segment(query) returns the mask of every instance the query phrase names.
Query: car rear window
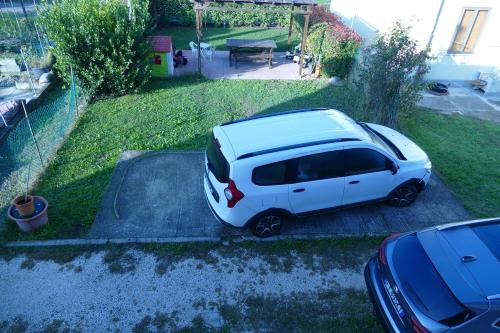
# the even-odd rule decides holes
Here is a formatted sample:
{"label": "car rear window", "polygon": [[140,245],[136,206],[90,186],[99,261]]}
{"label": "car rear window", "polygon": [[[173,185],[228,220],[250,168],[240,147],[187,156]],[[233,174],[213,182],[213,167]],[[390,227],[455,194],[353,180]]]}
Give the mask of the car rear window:
{"label": "car rear window", "polygon": [[207,154],[208,166],[209,169],[214,175],[217,180],[222,183],[228,183],[229,179],[229,173],[230,169],[229,164],[223,154],[220,148],[220,144],[213,134],[208,141],[206,153]]}
{"label": "car rear window", "polygon": [[483,224],[470,227],[475,233],[488,248],[500,262],[500,223],[496,222],[496,223],[487,224]]}
{"label": "car rear window", "polygon": [[406,294],[422,313],[436,321],[448,326],[455,326],[462,323],[471,318],[474,315],[458,301],[449,289],[435,268],[425,252],[416,235],[409,235],[399,239],[394,247],[393,261],[397,276]]}

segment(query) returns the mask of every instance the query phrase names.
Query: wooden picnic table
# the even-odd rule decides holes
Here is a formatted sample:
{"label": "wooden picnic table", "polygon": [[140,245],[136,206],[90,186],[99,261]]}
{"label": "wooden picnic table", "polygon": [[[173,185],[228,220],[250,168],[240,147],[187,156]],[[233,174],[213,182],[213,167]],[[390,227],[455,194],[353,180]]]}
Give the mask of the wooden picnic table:
{"label": "wooden picnic table", "polygon": [[272,61],[273,57],[272,52],[277,47],[274,40],[266,40],[244,39],[227,39],[226,44],[229,49],[229,62],[231,67],[233,60],[236,67],[237,65],[237,61],[244,59],[248,60],[261,59],[267,60],[270,68],[272,68]]}

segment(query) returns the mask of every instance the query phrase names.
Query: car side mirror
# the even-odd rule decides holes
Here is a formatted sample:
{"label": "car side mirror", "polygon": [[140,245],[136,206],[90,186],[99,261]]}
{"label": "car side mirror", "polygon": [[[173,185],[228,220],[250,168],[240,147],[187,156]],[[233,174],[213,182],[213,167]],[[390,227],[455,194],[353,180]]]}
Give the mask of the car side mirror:
{"label": "car side mirror", "polygon": [[389,168],[391,172],[393,175],[397,173],[399,168],[399,167],[395,162],[391,161],[389,163]]}

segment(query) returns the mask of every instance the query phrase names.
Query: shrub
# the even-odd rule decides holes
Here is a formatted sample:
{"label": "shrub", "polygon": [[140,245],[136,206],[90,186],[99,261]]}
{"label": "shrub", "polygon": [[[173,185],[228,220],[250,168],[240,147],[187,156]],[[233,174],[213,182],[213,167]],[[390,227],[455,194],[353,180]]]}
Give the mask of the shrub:
{"label": "shrub", "polygon": [[[205,23],[215,26],[229,26],[233,27],[246,26],[287,26],[289,21],[289,14],[262,13],[244,12],[230,12],[214,11],[210,12],[206,11],[203,18]],[[150,8],[153,17],[161,24],[166,24],[190,26],[195,24],[195,15],[192,3],[188,0],[152,0]],[[270,9],[270,6],[260,5],[245,5],[244,8]],[[210,6],[218,6],[243,8],[241,5],[227,4],[213,4]]]}
{"label": "shrub", "polygon": [[82,84],[90,94],[95,96],[124,94],[134,90],[144,84],[149,79],[150,73],[147,57],[150,47],[146,39],[147,26],[149,21],[148,5],[147,0],[139,0],[133,1],[133,14],[130,20],[127,6],[120,0],[56,0],[50,5],[46,3],[42,5],[39,17],[40,23],[44,26],[49,37],[55,43],[51,50],[56,59],[55,69],[59,76],[69,83],[70,77],[68,68],[71,64]]}
{"label": "shrub", "polygon": [[418,50],[416,41],[410,37],[410,27],[405,26],[398,21],[388,33],[380,35],[375,39],[374,43],[363,51],[360,67],[358,85],[365,96],[367,112],[372,113],[378,122],[393,127],[397,125],[398,112],[410,110],[420,98],[419,91],[425,87],[423,79],[424,74],[430,69],[426,62],[429,58],[428,50]]}
{"label": "shrub", "polygon": [[321,58],[322,71],[328,76],[338,76],[343,78],[348,75],[352,67],[359,47],[362,40],[358,34],[343,24],[338,16],[329,12],[324,7],[315,7],[310,21],[314,24],[309,35],[308,51],[314,55],[317,62]]}
{"label": "shrub", "polygon": [[195,14],[192,3],[188,0],[152,0],[150,4],[150,10],[153,17],[161,23],[166,23],[184,26],[189,26],[195,24]]}

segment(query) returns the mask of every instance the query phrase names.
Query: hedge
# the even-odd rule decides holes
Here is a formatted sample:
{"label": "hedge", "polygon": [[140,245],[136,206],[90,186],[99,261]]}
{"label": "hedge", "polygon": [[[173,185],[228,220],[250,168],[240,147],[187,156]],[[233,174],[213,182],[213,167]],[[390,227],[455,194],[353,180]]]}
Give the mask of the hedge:
{"label": "hedge", "polygon": [[[226,12],[214,11],[212,12],[204,12],[203,22],[212,26],[228,26],[232,27],[251,26],[275,26],[284,27],[288,25],[290,16],[287,14],[261,13],[245,12]],[[189,0],[152,0],[150,4],[150,11],[153,17],[157,19],[158,23],[163,24],[190,26],[195,26],[195,15],[192,4]],[[244,8],[255,8],[264,9],[269,8],[272,6],[258,5],[251,5]],[[225,4],[218,4],[213,6],[237,7],[241,9],[241,5]]]}

